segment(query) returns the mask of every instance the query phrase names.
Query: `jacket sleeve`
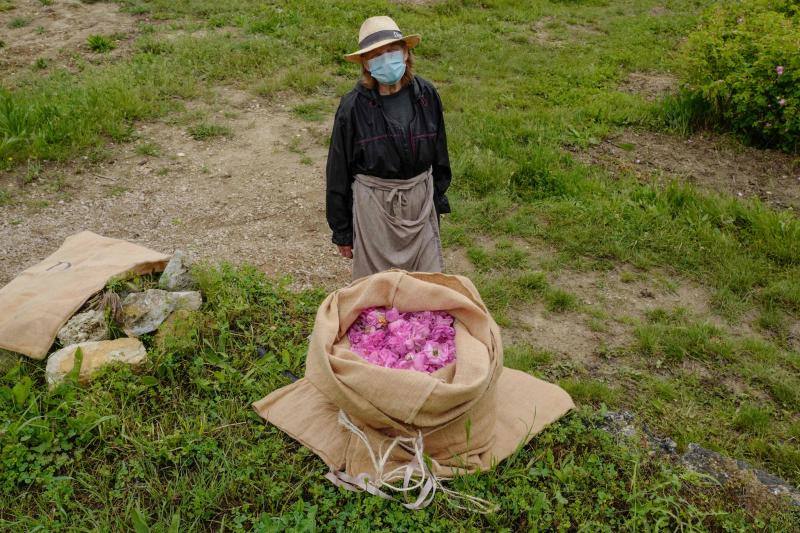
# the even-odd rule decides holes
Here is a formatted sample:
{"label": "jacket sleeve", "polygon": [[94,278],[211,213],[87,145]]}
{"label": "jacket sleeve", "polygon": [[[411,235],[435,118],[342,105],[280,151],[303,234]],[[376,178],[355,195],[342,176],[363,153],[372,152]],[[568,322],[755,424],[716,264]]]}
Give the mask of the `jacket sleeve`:
{"label": "jacket sleeve", "polygon": [[350,163],[350,158],[352,151],[352,128],[348,114],[341,103],[335,116],[328,156],[326,170],[326,214],[328,223],[332,233],[332,242],[338,245],[352,245],[353,240],[352,219],[352,197]]}
{"label": "jacket sleeve", "polygon": [[451,171],[448,151],[442,102],[438,94],[434,89],[435,98],[438,109],[439,121],[436,148],[436,157],[433,166],[433,175],[435,195],[434,200],[435,207],[438,214],[447,213],[451,212],[450,206],[446,194],[451,182],[452,175]]}

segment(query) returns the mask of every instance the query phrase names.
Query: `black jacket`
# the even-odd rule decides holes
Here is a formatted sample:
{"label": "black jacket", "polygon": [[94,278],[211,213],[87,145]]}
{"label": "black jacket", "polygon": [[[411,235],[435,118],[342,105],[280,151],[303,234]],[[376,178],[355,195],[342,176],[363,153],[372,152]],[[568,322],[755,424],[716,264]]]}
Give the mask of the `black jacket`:
{"label": "black jacket", "polygon": [[326,207],[328,223],[333,233],[332,240],[337,245],[351,245],[353,241],[352,230],[352,183],[354,174],[365,174],[387,179],[409,179],[432,167],[434,184],[434,203],[438,214],[451,212],[445,193],[451,181],[451,174],[441,100],[433,84],[415,75],[411,83],[415,115],[406,131],[386,118],[376,89],[367,89],[360,84],[342,98],[335,116],[326,169]]}

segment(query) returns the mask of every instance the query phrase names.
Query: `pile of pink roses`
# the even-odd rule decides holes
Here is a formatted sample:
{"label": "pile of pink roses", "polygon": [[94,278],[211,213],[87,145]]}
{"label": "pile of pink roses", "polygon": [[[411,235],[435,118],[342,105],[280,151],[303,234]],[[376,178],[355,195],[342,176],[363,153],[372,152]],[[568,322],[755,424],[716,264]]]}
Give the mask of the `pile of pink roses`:
{"label": "pile of pink roses", "polygon": [[351,348],[354,352],[370,363],[388,368],[409,369],[431,373],[455,361],[455,331],[453,325],[454,319],[449,313],[442,311],[400,312],[394,308],[366,308],[348,331]]}

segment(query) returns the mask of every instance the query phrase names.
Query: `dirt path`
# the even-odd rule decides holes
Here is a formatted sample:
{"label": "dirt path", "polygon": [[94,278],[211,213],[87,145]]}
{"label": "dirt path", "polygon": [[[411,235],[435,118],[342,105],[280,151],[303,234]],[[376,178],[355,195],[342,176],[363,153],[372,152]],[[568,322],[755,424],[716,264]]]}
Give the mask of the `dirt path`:
{"label": "dirt path", "polygon": [[[228,126],[233,135],[199,142],[188,135],[187,128],[159,122],[138,125],[139,141],[112,148],[112,160],[94,166],[85,159],[65,166],[48,168],[20,194],[16,177],[0,176],[0,186],[13,191],[17,201],[0,208],[0,284],[5,284],[24,268],[36,263],[57,248],[66,236],[85,229],[104,235],[130,240],[170,254],[176,248],[206,259],[253,263],[271,274],[290,274],[301,284],[339,285],[349,279],[349,263],[336,255],[325,220],[324,205],[324,141],[330,121],[306,122],[292,115],[285,106],[265,106],[263,101],[241,91],[221,88],[206,122]],[[160,155],[140,155],[136,149],[147,143]]]}

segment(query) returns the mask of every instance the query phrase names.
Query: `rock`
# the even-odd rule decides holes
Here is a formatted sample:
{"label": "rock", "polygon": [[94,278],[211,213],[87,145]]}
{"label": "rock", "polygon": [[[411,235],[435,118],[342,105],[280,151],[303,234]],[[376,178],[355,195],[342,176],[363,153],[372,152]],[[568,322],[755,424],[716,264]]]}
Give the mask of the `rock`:
{"label": "rock", "polygon": [[732,459],[694,443],[690,443],[681,459],[684,465],[692,470],[706,474],[714,478],[722,485],[733,483],[744,486],[746,492],[766,492],[774,496],[786,496],[793,505],[800,506],[800,491],[786,481],[762,470],[756,469],[744,461]]}
{"label": "rock", "polygon": [[663,437],[655,434],[646,423],[642,423],[642,428],[645,438],[645,443],[648,448],[653,451],[662,454],[673,455],[677,454],[677,443],[669,437]]}
{"label": "rock", "polygon": [[627,411],[613,412],[615,411],[608,411],[603,414],[604,420],[603,429],[615,436],[622,436],[628,438],[634,437],[637,433],[635,426],[633,424],[634,418],[633,414]]}
{"label": "rock", "polygon": [[[693,443],[688,445],[687,450],[679,459],[689,469],[711,476],[724,486],[731,485],[737,494],[741,493],[748,502],[756,502],[772,496],[787,497],[793,505],[800,506],[800,491],[784,480],[762,470],[756,469],[745,462],[730,458]],[[651,454],[661,454],[678,458],[677,445],[674,440],[654,434],[646,424],[636,426],[634,415],[628,411],[609,411],[604,413],[601,428],[617,438],[623,437],[627,439],[639,436],[638,442],[649,450]]]}
{"label": "rock", "polygon": [[162,289],[172,291],[180,291],[193,290],[197,286],[189,271],[191,263],[182,251],[176,250],[159,279],[158,286]]}
{"label": "rock", "polygon": [[62,381],[73,368],[75,361],[75,353],[78,348],[82,349],[83,357],[79,374],[79,381],[87,381],[96,370],[107,364],[118,362],[135,365],[140,364],[146,360],[146,351],[143,344],[138,339],[130,338],[123,338],[114,340],[93,341],[70,345],[55,352],[49,356],[46,366],[46,378],[50,387]]}
{"label": "rock", "polygon": [[103,312],[96,310],[91,310],[73,316],[61,329],[56,336],[63,346],[84,342],[105,340],[109,338],[109,330]]}
{"label": "rock", "polygon": [[122,303],[122,322],[124,331],[130,336],[136,336],[155,331],[172,312],[179,309],[198,310],[202,304],[202,296],[198,291],[176,292],[169,292],[158,289],[150,289],[144,292],[129,294]]}
{"label": "rock", "polygon": [[174,310],[185,310],[196,311],[202,306],[202,297],[200,292],[196,291],[185,291],[183,292],[175,292],[169,293],[170,297],[174,304]]}
{"label": "rock", "polygon": [[673,455],[677,453],[677,444],[671,439],[667,437],[661,437],[653,433],[646,424],[642,424],[640,429],[635,423],[635,417],[630,411],[609,411],[604,413],[604,418],[603,429],[616,437],[624,437],[629,439],[639,436],[641,444],[653,452],[663,454]]}

